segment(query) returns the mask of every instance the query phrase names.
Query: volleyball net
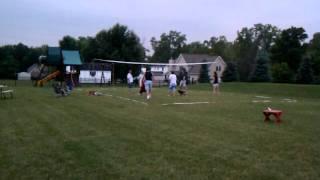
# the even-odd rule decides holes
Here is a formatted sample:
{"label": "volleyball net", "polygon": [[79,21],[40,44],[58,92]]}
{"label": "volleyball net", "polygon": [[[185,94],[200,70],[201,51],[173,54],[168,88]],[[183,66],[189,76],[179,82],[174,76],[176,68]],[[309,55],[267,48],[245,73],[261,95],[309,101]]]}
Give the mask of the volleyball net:
{"label": "volleyball net", "polygon": [[99,62],[111,63],[122,64],[140,65],[151,66],[187,66],[202,65],[206,64],[208,65],[217,63],[215,62],[205,62],[189,63],[154,63],[144,62],[124,61],[110,60],[98,59],[94,59],[94,61]]}
{"label": "volleyball net", "polygon": [[[146,68],[149,68],[153,74],[154,84],[165,85],[168,77],[171,72],[174,72],[177,76],[179,81],[184,78],[190,83],[194,83],[198,81],[200,77],[200,73],[202,66],[206,65],[207,68],[212,65],[217,63],[215,62],[203,62],[181,63],[155,63],[147,62],[115,60],[106,59],[102,59],[94,58],[93,62],[101,63],[105,63],[111,65],[112,69],[112,82],[114,83],[118,79],[122,79],[124,80],[129,69],[133,71],[132,72],[137,78],[140,73],[145,72]],[[207,70],[210,75],[210,70],[207,69]]]}

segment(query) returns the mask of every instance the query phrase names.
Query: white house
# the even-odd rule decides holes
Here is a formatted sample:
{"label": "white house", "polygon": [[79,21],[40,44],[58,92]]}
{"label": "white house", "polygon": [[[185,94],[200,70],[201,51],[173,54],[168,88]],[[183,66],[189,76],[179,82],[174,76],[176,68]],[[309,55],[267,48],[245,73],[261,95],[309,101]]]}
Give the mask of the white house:
{"label": "white house", "polygon": [[[221,77],[226,67],[226,63],[224,61],[220,56],[212,56],[205,54],[180,54],[178,58],[175,60],[170,59],[168,64],[177,64],[192,63],[211,62],[215,62],[211,64],[208,64],[208,74],[211,79],[212,78],[215,71],[217,72],[219,77]],[[198,81],[200,75],[201,65],[189,65],[187,66],[169,66],[168,69],[169,71],[173,71],[177,73],[183,68],[188,72],[190,79],[194,81]]]}
{"label": "white house", "polygon": [[156,81],[163,81],[165,80],[165,76],[168,71],[168,67],[166,66],[151,66],[151,68],[150,69],[153,75],[153,80]]}
{"label": "white house", "polygon": [[17,79],[20,80],[31,80],[31,74],[27,72],[21,72],[19,73],[18,74]]}

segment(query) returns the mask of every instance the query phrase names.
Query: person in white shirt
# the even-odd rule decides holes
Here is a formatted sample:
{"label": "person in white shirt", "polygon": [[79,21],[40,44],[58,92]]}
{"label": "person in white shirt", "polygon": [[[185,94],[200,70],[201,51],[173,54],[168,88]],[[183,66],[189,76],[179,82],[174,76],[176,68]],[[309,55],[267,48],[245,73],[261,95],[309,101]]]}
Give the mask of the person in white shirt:
{"label": "person in white shirt", "polygon": [[127,75],[127,79],[128,87],[131,88],[133,87],[133,79],[132,72],[130,69]]}
{"label": "person in white shirt", "polygon": [[144,77],[144,73],[142,71],[138,77],[139,83],[139,89],[140,87],[139,92],[140,96],[141,95],[145,92],[146,92],[144,82],[145,81]]}
{"label": "person in white shirt", "polygon": [[171,72],[171,74],[169,76],[169,95],[174,96],[172,95],[176,95],[175,94],[177,83],[177,76],[173,73],[175,72]]}

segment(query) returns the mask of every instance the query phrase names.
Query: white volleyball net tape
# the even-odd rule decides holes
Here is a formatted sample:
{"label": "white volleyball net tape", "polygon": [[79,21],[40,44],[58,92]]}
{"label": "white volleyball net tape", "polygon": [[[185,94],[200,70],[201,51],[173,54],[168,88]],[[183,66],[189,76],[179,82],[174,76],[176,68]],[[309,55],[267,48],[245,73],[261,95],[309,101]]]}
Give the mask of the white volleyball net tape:
{"label": "white volleyball net tape", "polygon": [[214,64],[217,62],[207,62],[191,63],[171,63],[173,64],[167,63],[156,63],[142,62],[126,61],[109,60],[99,59],[94,59],[94,61],[104,62],[109,63],[126,64],[138,65],[142,65],[157,66],[188,66],[201,65],[205,64],[210,65],[210,64]]}

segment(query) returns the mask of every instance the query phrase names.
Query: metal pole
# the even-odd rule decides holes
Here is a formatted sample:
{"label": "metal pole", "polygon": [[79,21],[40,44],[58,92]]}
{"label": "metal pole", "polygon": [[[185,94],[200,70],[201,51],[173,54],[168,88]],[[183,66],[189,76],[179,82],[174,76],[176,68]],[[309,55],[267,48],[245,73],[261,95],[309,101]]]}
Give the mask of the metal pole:
{"label": "metal pole", "polygon": [[114,86],[115,84],[115,70],[114,63],[112,63],[112,82]]}

